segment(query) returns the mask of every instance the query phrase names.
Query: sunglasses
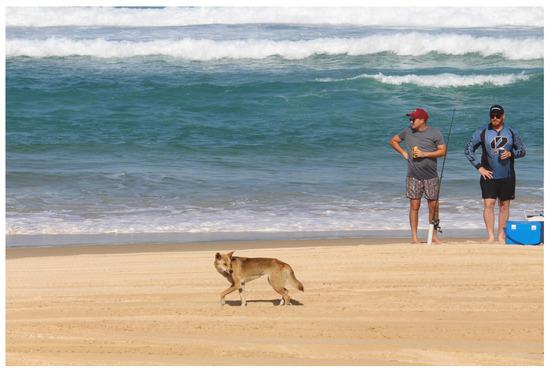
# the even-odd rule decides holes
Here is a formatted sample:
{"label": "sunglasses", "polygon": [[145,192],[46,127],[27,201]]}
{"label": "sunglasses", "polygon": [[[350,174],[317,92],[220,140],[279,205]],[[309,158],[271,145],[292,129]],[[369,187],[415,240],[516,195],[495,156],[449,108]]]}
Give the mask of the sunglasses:
{"label": "sunglasses", "polygon": [[500,119],[501,117],[501,115],[499,114],[491,114],[490,117],[492,120],[493,118]]}

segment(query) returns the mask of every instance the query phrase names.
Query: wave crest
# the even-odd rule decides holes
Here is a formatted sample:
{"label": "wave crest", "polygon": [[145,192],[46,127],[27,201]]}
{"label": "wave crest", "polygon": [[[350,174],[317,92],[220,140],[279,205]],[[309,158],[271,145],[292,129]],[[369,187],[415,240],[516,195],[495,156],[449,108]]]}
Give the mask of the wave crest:
{"label": "wave crest", "polygon": [[381,73],[376,74],[364,74],[350,78],[337,80],[335,79],[319,79],[316,81],[324,82],[343,81],[347,80],[366,79],[374,79],[384,84],[393,85],[412,84],[424,87],[435,87],[439,88],[448,87],[471,86],[479,86],[489,84],[496,86],[504,86],[513,84],[520,81],[527,81],[530,77],[524,73],[518,74],[507,74],[477,75],[463,76],[455,74],[447,73],[435,75],[418,75],[412,74],[400,76],[388,76]]}
{"label": "wave crest", "polygon": [[123,58],[136,56],[159,55],[202,61],[227,58],[234,59],[263,59],[276,55],[289,60],[306,58],[315,55],[336,55],[345,54],[353,56],[378,54],[386,51],[401,56],[418,56],[433,52],[450,55],[460,55],[476,53],[484,57],[498,55],[510,60],[525,60],[542,59],[544,55],[544,40],[536,38],[515,39],[509,38],[475,37],[469,35],[447,34],[432,35],[415,32],[388,35],[377,35],[354,39],[346,38],[321,38],[310,40],[292,41],[288,40],[280,41],[257,39],[217,41],[206,39],[194,39],[188,38],[177,40],[172,39],[148,41],[111,41],[103,39],[79,40],[64,38],[50,38],[43,40],[12,39],[6,41],[6,53],[8,57],[22,56],[43,57],[89,56],[103,58]]}

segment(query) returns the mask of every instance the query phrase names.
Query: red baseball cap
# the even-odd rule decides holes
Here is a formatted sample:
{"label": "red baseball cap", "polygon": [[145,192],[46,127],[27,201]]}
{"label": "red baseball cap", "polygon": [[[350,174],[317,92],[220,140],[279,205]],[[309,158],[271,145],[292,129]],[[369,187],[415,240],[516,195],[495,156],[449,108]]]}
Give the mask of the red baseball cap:
{"label": "red baseball cap", "polygon": [[411,114],[407,114],[405,115],[415,119],[417,118],[422,119],[423,119],[426,121],[428,120],[429,116],[426,111],[422,110],[424,109],[417,108]]}

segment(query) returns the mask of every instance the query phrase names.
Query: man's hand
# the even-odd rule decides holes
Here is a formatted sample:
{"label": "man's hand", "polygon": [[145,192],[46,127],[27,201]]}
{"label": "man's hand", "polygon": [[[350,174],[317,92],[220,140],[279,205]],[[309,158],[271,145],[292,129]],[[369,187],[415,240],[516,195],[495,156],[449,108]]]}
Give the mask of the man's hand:
{"label": "man's hand", "polygon": [[500,159],[504,160],[512,157],[512,155],[510,151],[507,151],[503,148],[498,149],[501,151],[500,154]]}
{"label": "man's hand", "polygon": [[485,180],[494,178],[493,177],[493,172],[488,170],[483,167],[480,167],[478,170],[479,172]]}

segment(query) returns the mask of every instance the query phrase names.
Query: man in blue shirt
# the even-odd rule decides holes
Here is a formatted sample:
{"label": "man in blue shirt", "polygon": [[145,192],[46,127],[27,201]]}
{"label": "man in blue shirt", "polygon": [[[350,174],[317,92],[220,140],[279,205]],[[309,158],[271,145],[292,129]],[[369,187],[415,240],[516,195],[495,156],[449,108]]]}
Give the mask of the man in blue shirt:
{"label": "man in blue shirt", "polygon": [[[515,199],[515,184],[516,180],[514,168],[514,159],[525,156],[526,152],[519,134],[514,128],[504,124],[504,109],[499,105],[493,105],[490,110],[490,123],[481,127],[474,133],[466,147],[464,152],[469,161],[481,174],[480,183],[484,205],[484,219],[489,237],[487,242],[494,242],[495,237],[494,232],[495,217],[494,210],[497,198],[499,202],[499,222],[497,238],[499,242],[505,243],[504,229],[509,218],[509,210],[510,200]],[[475,155],[475,150],[482,146],[482,156],[480,162]]]}

